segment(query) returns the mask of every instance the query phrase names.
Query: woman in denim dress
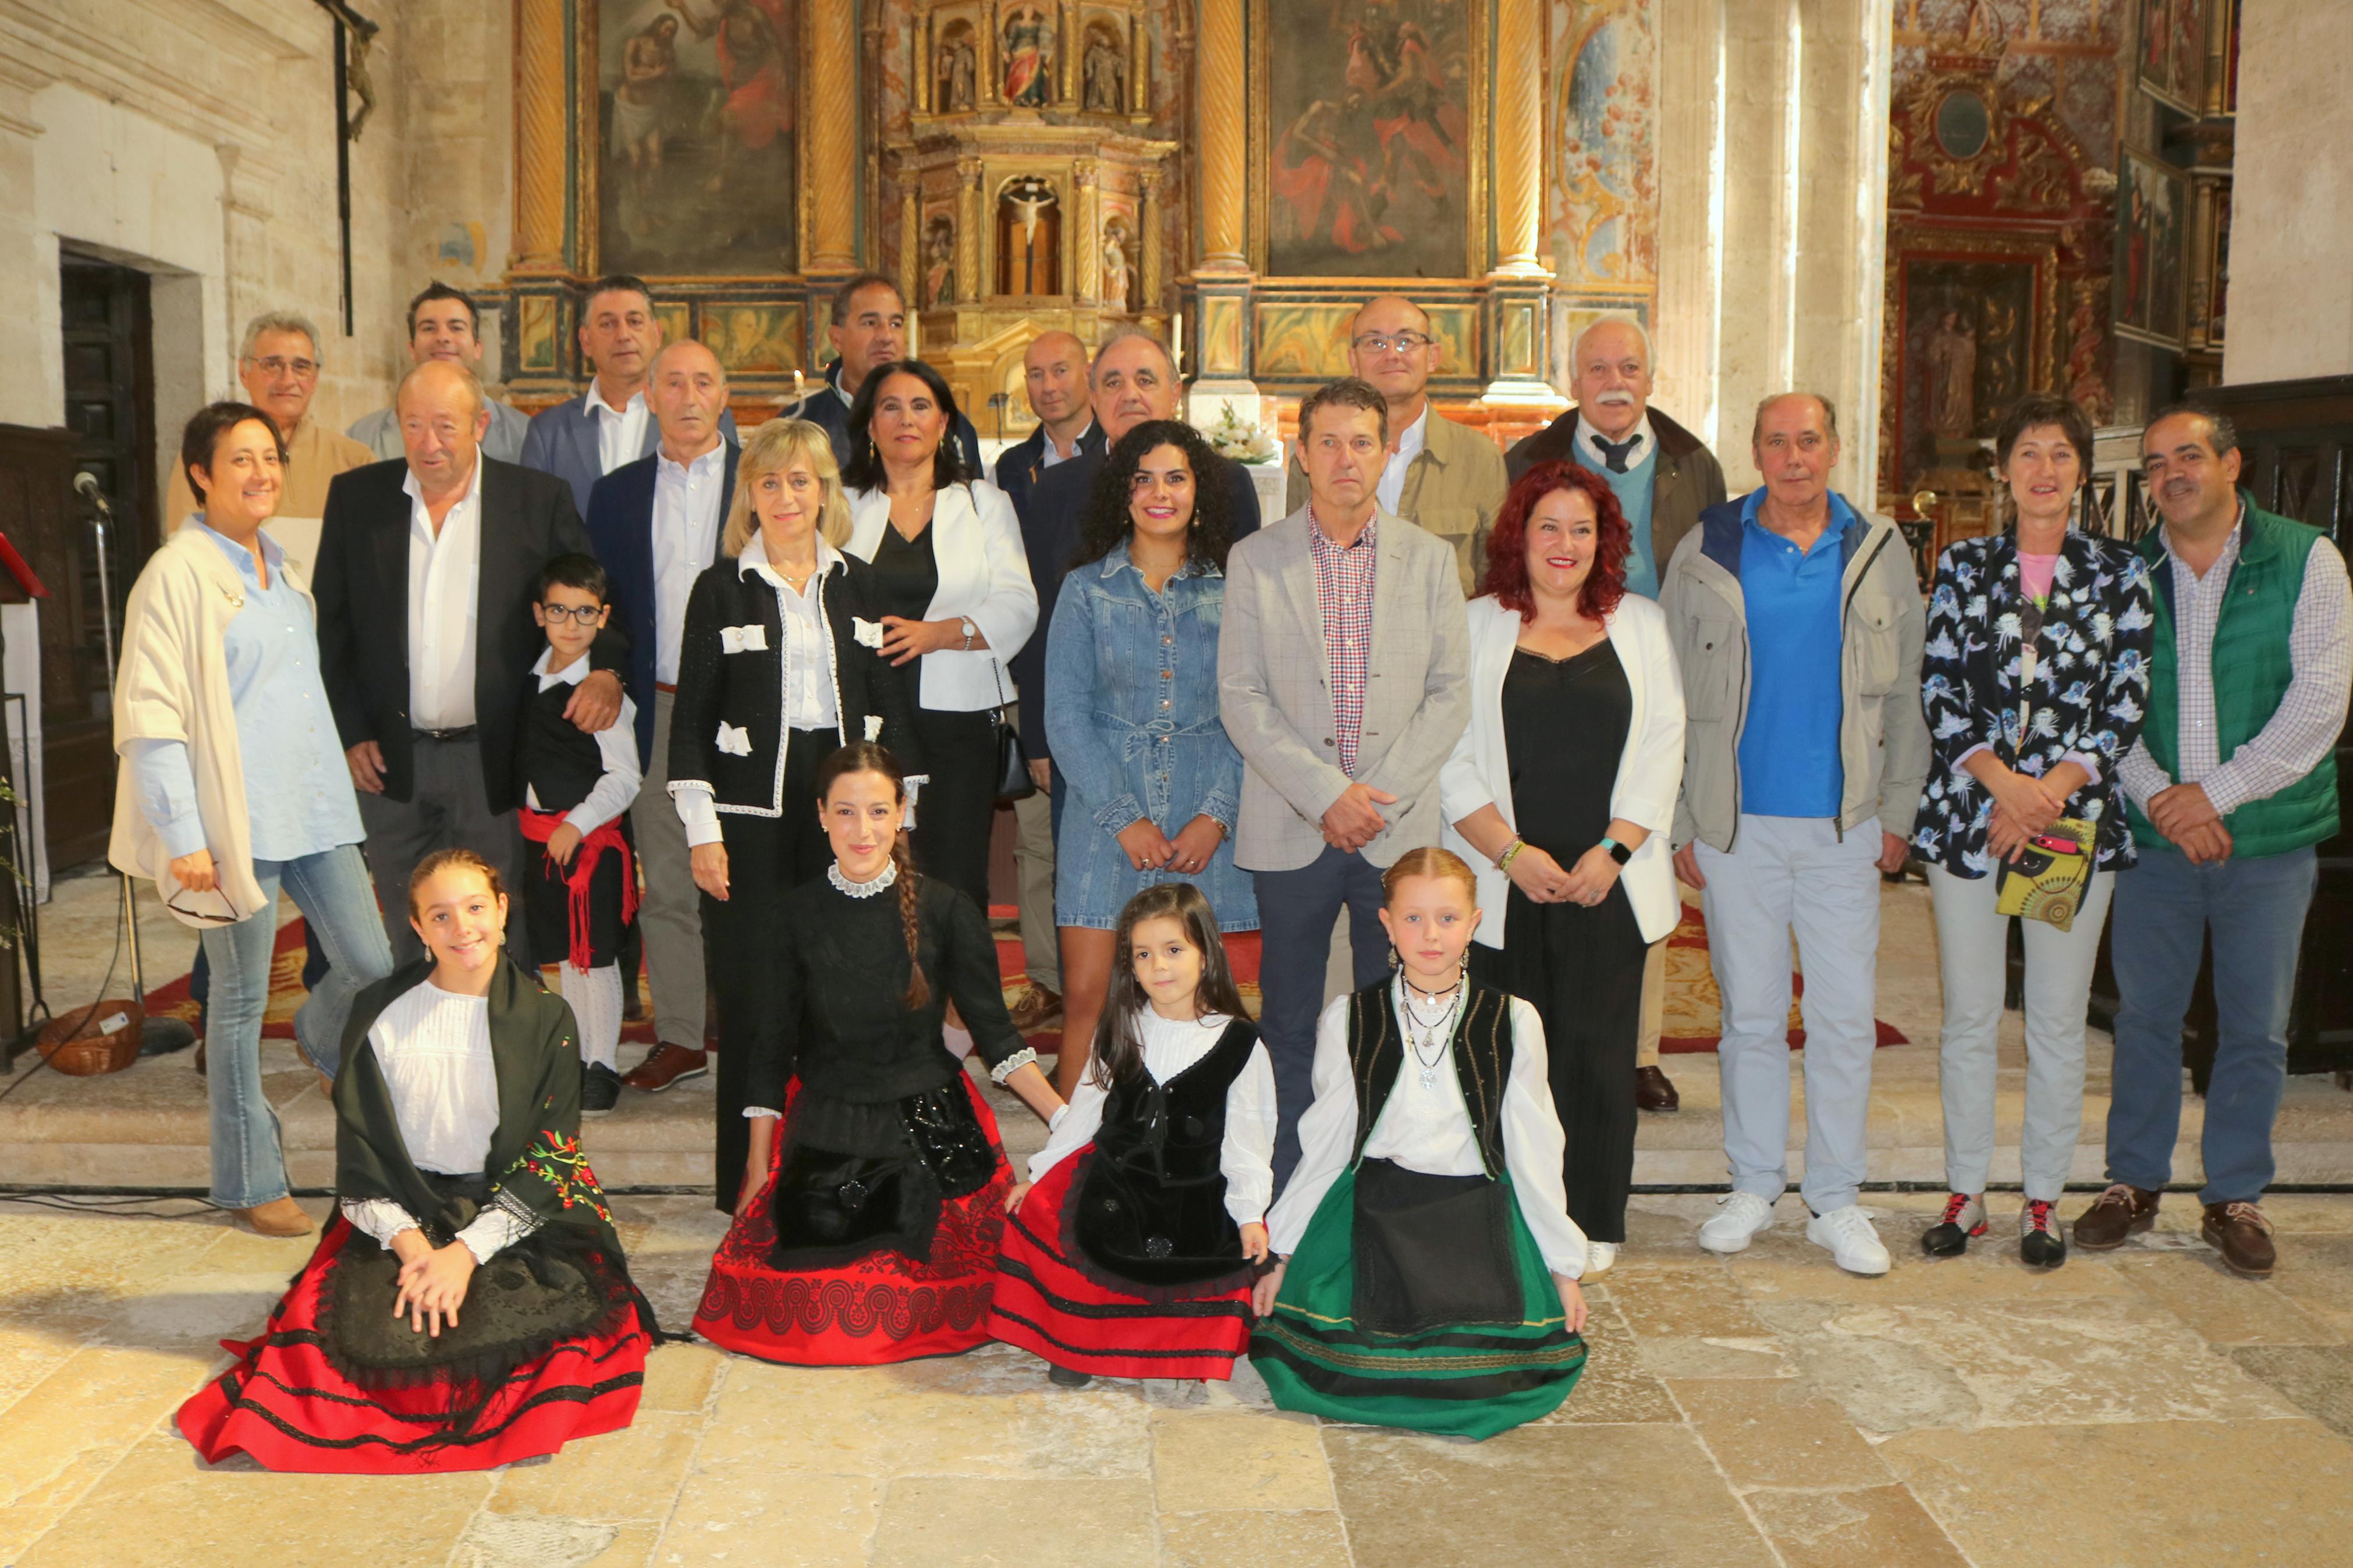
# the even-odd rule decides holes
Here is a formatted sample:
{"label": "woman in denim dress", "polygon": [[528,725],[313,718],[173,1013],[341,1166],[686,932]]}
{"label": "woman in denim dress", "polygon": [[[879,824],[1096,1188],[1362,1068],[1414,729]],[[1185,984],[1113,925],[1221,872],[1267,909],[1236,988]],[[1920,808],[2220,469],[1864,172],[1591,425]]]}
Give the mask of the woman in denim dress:
{"label": "woman in denim dress", "polygon": [[1243,765],[1219,719],[1217,668],[1224,562],[1233,535],[1220,488],[1198,483],[1209,468],[1210,448],[1190,426],[1166,420],[1139,424],[1111,448],[1092,494],[1080,544],[1055,611],[1046,667],[1046,727],[1063,801],[1057,847],[1056,905],[1065,980],[1063,1045],[1056,1079],[1066,1090],[1076,1089],[1111,975],[1117,914],[1134,894],[1163,881],[1187,880],[1201,888],[1225,932],[1259,929],[1251,879],[1234,865],[1230,835],[1238,808]]}

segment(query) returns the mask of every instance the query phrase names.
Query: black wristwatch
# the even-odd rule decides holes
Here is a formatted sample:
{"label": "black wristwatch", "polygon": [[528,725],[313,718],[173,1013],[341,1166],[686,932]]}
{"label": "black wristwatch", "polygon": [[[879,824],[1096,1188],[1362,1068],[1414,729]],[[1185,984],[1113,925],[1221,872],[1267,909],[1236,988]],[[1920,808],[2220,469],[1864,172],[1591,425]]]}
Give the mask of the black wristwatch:
{"label": "black wristwatch", "polygon": [[1633,849],[1611,837],[1606,837],[1599,841],[1599,847],[1606,848],[1613,860],[1621,867],[1629,862],[1633,853]]}

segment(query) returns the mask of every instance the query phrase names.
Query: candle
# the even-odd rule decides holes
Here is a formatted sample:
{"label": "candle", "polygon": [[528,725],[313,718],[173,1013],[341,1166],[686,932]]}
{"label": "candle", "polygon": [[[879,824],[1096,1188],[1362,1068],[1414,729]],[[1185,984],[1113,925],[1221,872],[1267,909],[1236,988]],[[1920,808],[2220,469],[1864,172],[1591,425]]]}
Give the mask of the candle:
{"label": "candle", "polygon": [[1184,349],[1183,321],[1181,311],[1172,315],[1171,331],[1173,362],[1176,377],[1181,381],[1183,374],[1182,363]]}

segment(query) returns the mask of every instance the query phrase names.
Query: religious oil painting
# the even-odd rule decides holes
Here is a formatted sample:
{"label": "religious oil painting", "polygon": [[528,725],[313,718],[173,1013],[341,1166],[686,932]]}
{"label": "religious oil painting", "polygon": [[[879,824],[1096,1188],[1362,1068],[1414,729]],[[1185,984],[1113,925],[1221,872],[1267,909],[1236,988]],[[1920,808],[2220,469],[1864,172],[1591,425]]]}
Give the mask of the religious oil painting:
{"label": "religious oil painting", "polygon": [[1261,58],[1269,76],[1266,123],[1271,154],[1267,178],[1268,272],[1285,276],[1449,277],[1466,274],[1472,169],[1480,153],[1473,142],[1471,79],[1484,72],[1484,60],[1474,58],[1470,0],[1271,0],[1260,11],[1270,27]]}
{"label": "religious oil painting", "polygon": [[2170,347],[2181,347],[2185,335],[2185,268],[2189,196],[2185,174],[2139,149],[2127,146],[2121,151],[2116,198],[2114,328],[2121,335]]}
{"label": "religious oil painting", "polygon": [[1906,484],[1933,469],[1968,469],[1982,466],[1981,446],[1994,432],[2002,410],[2035,384],[2032,352],[2036,274],[2033,262],[1913,258],[1904,263],[1899,422],[1903,476]]}
{"label": "religious oil painting", "polygon": [[2136,76],[2141,89],[2183,113],[2198,113],[2203,89],[2207,0],[2134,0],[2139,13],[2138,49],[2136,61]]}
{"label": "religious oil painting", "polygon": [[1546,195],[1551,248],[1563,289],[1649,293],[1657,276],[1656,47],[1650,0],[1616,0],[1615,4],[1554,8],[1553,58],[1571,62],[1553,77]]}
{"label": "religious oil painting", "polygon": [[[1267,378],[1327,379],[1349,374],[1347,333],[1356,315],[1356,305],[1260,300],[1254,310],[1256,348],[1253,374]],[[1438,375],[1461,376],[1477,364],[1477,309],[1470,303],[1433,302],[1425,307],[1440,353]]]}
{"label": "religious oil painting", "polygon": [[794,152],[798,90],[797,0],[589,0],[594,4],[600,120],[593,162],[599,270],[672,277],[740,276],[795,271],[797,191]]}

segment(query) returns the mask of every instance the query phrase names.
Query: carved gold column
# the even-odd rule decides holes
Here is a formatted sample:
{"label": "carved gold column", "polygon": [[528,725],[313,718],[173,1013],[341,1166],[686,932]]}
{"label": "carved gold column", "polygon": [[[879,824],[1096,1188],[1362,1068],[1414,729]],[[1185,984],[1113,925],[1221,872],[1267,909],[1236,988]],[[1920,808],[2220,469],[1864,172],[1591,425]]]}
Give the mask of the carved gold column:
{"label": "carved gold column", "polygon": [[930,305],[923,290],[924,266],[920,233],[920,173],[911,168],[901,169],[900,275],[902,299],[915,310]]}
{"label": "carved gold column", "polygon": [[1541,0],[1498,0],[1495,14],[1496,37],[1493,105],[1493,163],[1492,185],[1498,255],[1496,272],[1514,276],[1543,275],[1537,258],[1543,197]]}
{"label": "carved gold column", "polygon": [[[855,209],[860,183],[856,92],[821,90],[808,95],[812,109],[802,162],[803,177],[810,190],[810,231],[804,246],[812,274],[846,273],[855,270]],[[849,84],[860,80],[855,0],[809,0],[807,26],[811,48],[807,68],[812,81]]]}
{"label": "carved gold column", "polygon": [[1082,303],[1097,300],[1101,287],[1102,230],[1100,189],[1097,163],[1092,158],[1078,158],[1071,164],[1075,194],[1075,223],[1072,226],[1073,263],[1071,294]]}
{"label": "carved gold column", "polygon": [[509,270],[516,274],[561,274],[565,269],[566,195],[569,176],[566,131],[569,101],[565,85],[566,30],[565,0],[514,0],[515,62],[514,123],[516,172],[513,233]]}
{"label": "carved gold column", "polygon": [[1145,170],[1139,184],[1136,230],[1141,244],[1139,313],[1156,314],[1162,310],[1166,269],[1163,215],[1159,207],[1163,180],[1158,170]]}
{"label": "carved gold column", "polygon": [[1201,222],[1197,269],[1207,272],[1246,272],[1245,235],[1247,119],[1245,98],[1243,0],[1200,0],[1198,45],[1195,69]]}
{"label": "carved gold column", "polygon": [[982,297],[981,263],[981,240],[984,217],[982,193],[983,167],[978,158],[959,158],[956,163],[959,195],[959,213],[957,224],[957,299],[960,303],[976,301]]}

